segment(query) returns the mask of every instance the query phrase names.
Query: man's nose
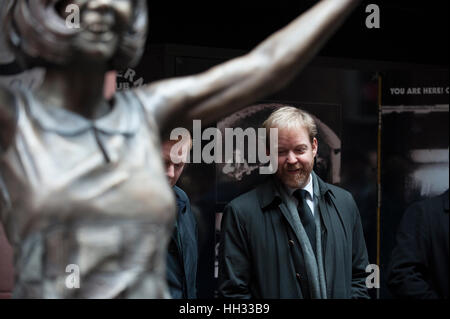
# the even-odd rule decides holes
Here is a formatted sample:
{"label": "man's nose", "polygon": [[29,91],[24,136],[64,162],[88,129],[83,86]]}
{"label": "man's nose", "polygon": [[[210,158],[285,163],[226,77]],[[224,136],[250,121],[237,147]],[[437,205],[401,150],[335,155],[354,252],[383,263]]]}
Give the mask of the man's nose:
{"label": "man's nose", "polygon": [[174,166],[175,165],[172,164],[168,165],[166,171],[166,175],[170,178],[174,178]]}
{"label": "man's nose", "polygon": [[295,164],[297,161],[297,159],[294,153],[295,152],[289,151],[288,155],[287,156],[287,163],[291,164]]}

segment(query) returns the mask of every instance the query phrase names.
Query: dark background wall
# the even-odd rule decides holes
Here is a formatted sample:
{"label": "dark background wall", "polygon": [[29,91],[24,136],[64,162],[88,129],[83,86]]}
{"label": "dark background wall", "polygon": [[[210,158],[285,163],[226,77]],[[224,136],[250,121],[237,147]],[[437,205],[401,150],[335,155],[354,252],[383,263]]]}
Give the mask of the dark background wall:
{"label": "dark background wall", "polygon": [[[449,1],[403,1],[393,0],[375,1],[362,1],[342,27],[318,54],[322,56],[381,60],[390,61],[448,65],[449,53],[448,49],[449,29]],[[257,4],[245,1],[215,1],[208,4],[189,2],[177,3],[170,1],[162,3],[149,2],[150,24],[150,32],[149,43],[169,43],[248,50],[252,48],[276,30],[287,24],[318,1],[307,0],[303,1],[282,1],[262,1]],[[365,9],[369,3],[377,4],[380,9],[380,29],[366,29],[365,24],[366,14]]]}

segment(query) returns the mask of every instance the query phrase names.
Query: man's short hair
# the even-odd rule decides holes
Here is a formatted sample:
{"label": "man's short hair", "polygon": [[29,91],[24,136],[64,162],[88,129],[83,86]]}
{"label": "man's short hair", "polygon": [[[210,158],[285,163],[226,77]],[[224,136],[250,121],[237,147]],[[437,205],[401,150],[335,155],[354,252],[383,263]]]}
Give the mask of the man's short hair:
{"label": "man's short hair", "polygon": [[317,134],[317,127],[314,120],[310,114],[298,108],[291,106],[285,106],[276,110],[264,121],[263,126],[267,131],[271,128],[286,129],[295,129],[304,127],[308,132],[309,137],[311,142],[312,143]]}

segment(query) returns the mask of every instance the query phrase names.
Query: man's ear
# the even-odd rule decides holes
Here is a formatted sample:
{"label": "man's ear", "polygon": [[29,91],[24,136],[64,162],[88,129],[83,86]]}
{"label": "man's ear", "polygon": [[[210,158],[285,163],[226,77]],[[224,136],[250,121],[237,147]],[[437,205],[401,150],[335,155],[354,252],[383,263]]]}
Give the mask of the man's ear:
{"label": "man's ear", "polygon": [[318,142],[316,138],[314,136],[312,146],[313,156],[315,157],[317,153],[318,149]]}

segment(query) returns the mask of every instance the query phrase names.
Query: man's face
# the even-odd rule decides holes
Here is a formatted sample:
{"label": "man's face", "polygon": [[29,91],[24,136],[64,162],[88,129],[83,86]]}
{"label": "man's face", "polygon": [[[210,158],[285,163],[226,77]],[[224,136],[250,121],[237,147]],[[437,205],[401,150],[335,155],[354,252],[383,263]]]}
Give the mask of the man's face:
{"label": "man's face", "polygon": [[313,168],[314,162],[318,147],[316,138],[313,139],[313,143],[311,143],[306,128],[302,127],[301,128],[289,129],[278,129],[278,168],[276,175],[285,185],[291,188],[303,188],[308,183],[310,174]]}
{"label": "man's face", "polygon": [[176,141],[167,141],[163,143],[162,148],[163,158],[165,166],[166,175],[172,188],[177,182],[184,168],[187,158],[188,153],[190,148],[189,145],[189,141],[182,144]]}

